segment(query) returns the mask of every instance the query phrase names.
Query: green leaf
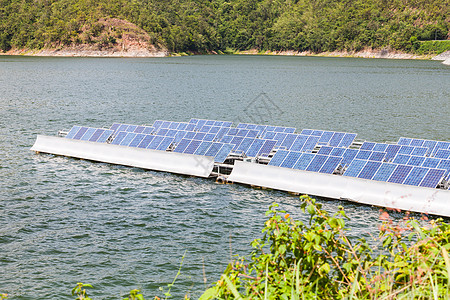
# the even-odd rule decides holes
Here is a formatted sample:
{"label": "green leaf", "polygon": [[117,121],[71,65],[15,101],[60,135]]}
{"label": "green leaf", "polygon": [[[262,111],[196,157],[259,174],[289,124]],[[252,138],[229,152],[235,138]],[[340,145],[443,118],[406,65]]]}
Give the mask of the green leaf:
{"label": "green leaf", "polygon": [[239,293],[236,288],[228,277],[224,274],[221,276],[223,276],[228,287],[234,296],[237,300],[243,300],[241,295]]}
{"label": "green leaf", "polygon": [[215,298],[218,294],[218,288],[215,286],[210,288],[203,293],[199,299],[200,300],[207,300]]}

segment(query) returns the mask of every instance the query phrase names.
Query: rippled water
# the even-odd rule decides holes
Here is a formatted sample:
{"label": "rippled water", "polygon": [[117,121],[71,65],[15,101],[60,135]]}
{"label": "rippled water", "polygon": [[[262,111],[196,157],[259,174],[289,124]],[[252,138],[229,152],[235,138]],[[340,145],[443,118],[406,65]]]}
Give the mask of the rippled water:
{"label": "rippled water", "polygon": [[[0,56],[0,292],[8,292],[12,299],[70,299],[71,288],[78,282],[92,283],[95,288],[91,294],[97,299],[117,299],[135,287],[142,289],[148,298],[161,294],[157,288],[172,282],[186,250],[180,277],[172,291],[177,299],[188,293],[196,298],[205,289],[204,278],[209,283],[218,279],[232,255],[249,253],[249,242],[260,235],[268,205],[275,201],[297,218],[305,219],[299,208],[298,198],[283,192],[259,190],[239,185],[219,185],[210,180],[117,166],[49,155],[37,155],[29,151],[37,134],[54,135],[59,129],[68,129],[75,124],[98,127],[120,122],[140,124],[159,119],[186,121],[193,117],[249,122],[255,119],[266,124],[356,132],[359,138],[377,141],[395,140],[402,136],[449,140],[450,110],[450,69],[439,62],[324,58],[244,56],[202,56],[158,59],[38,58]],[[378,222],[378,209],[333,200],[321,200],[327,209],[335,210],[338,205],[343,205],[352,219],[350,223],[354,235],[375,232]],[[264,92],[269,99],[269,109],[249,117],[249,112],[262,101],[260,95]]]}

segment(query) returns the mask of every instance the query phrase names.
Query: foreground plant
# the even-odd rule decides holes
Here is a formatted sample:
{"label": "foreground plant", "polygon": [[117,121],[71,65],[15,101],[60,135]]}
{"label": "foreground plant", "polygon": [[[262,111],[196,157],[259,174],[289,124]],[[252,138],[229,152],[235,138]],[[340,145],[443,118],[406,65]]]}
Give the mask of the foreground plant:
{"label": "foreground plant", "polygon": [[336,214],[332,215],[321,209],[321,205],[311,198],[303,195],[302,210],[310,215],[308,224],[294,220],[285,211],[277,211],[278,204],[272,205],[266,214],[269,218],[265,223],[263,238],[254,240],[251,245],[254,249],[249,258],[241,257],[229,265],[217,283],[202,295],[201,300],[212,299],[395,299],[448,299],[450,295],[449,291],[450,265],[448,254],[449,248],[450,226],[439,220],[428,223],[426,227],[421,226],[419,221],[407,218],[402,224],[395,224],[387,217],[380,229],[380,234],[371,245],[363,238],[352,240],[348,238],[345,226],[346,215],[341,206]]}
{"label": "foreground plant", "polygon": [[76,300],[92,300],[87,294],[86,289],[83,288],[87,287],[92,288],[92,285],[88,284],[78,283],[77,284],[72,290],[72,294],[73,296],[77,296]]}

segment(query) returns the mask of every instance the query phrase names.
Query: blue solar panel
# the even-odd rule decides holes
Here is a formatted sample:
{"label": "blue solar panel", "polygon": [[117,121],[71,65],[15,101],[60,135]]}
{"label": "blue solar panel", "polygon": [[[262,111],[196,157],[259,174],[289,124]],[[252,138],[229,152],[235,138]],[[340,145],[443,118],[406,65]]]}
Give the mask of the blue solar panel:
{"label": "blue solar panel", "polygon": [[239,147],[239,146],[241,142],[242,142],[244,138],[239,136],[235,136],[231,141],[230,144],[234,144],[236,146],[232,149],[235,150]]}
{"label": "blue solar panel", "polygon": [[260,154],[260,151],[264,143],[264,140],[259,139],[255,139],[255,140],[250,147],[246,153],[247,156],[250,157],[255,157]]}
{"label": "blue solar panel", "polygon": [[355,139],[357,135],[358,134],[350,133],[346,133],[339,144],[338,147],[350,147]]}
{"label": "blue solar panel", "polygon": [[222,127],[231,127],[232,126],[232,122],[224,121],[222,125]]}
{"label": "blue solar panel", "polygon": [[247,127],[247,129],[251,130],[255,130],[257,126],[256,124],[248,124]]}
{"label": "blue solar panel", "polygon": [[237,135],[237,134],[239,130],[240,129],[234,128],[230,128],[227,134],[229,135],[233,135],[233,136]]}
{"label": "blue solar panel", "polygon": [[318,154],[326,155],[330,155],[331,151],[335,148],[328,146],[323,146],[319,149]]}
{"label": "blue solar panel", "polygon": [[95,128],[88,128],[81,138],[79,139],[81,140],[88,141],[90,139],[97,129]]}
{"label": "blue solar panel", "polygon": [[134,129],[134,133],[142,133],[145,128],[144,126],[137,126],[135,130]]}
{"label": "blue solar panel", "polygon": [[261,136],[264,131],[266,130],[267,126],[265,125],[257,125],[255,129],[259,132],[258,135],[259,136]]}
{"label": "blue solar panel", "polygon": [[390,177],[394,171],[397,166],[397,164],[389,163],[382,163],[382,164],[378,170],[372,178],[372,180],[381,181],[386,182]]}
{"label": "blue solar panel", "polygon": [[347,148],[344,148],[334,147],[330,153],[331,156],[337,156],[342,157],[345,152]]}
{"label": "blue solar panel", "polygon": [[301,157],[299,158],[297,162],[294,166],[293,168],[296,169],[302,170],[306,170],[306,169],[311,162],[315,156],[315,154],[309,153],[303,153]]}
{"label": "blue solar panel", "polygon": [[195,130],[199,130],[206,124],[206,120],[198,120],[198,121],[195,125]]}
{"label": "blue solar panel", "polygon": [[303,146],[301,151],[303,152],[310,151],[314,149],[319,139],[319,137],[315,136],[309,136],[307,140]]}
{"label": "blue solar panel", "polygon": [[164,136],[168,133],[169,129],[165,128],[160,128],[156,133],[157,135]]}
{"label": "blue solar panel", "polygon": [[134,138],[135,138],[136,134],[132,132],[128,132],[128,133],[125,138],[124,138],[120,144],[120,145],[124,146],[128,146]]}
{"label": "blue solar panel", "polygon": [[245,123],[240,123],[235,127],[239,129],[247,128],[247,125],[249,124]]}
{"label": "blue solar panel", "polygon": [[430,169],[427,174],[422,181],[419,186],[423,187],[436,188],[437,186],[441,181],[445,173],[445,171],[444,170],[434,169]]}
{"label": "blue solar panel", "polygon": [[396,154],[398,155],[394,158],[393,163],[399,164],[403,164],[406,165],[409,160],[411,157],[410,155],[402,154]]}
{"label": "blue solar panel", "polygon": [[139,133],[137,134],[136,135],[134,139],[133,139],[129,145],[131,147],[136,147],[141,143],[145,136],[145,134]]}
{"label": "blue solar panel", "polygon": [[339,146],[341,142],[345,135],[345,133],[340,132],[336,132],[330,140],[329,145],[335,147]]}
{"label": "blue solar panel", "polygon": [[368,161],[364,167],[361,171],[358,176],[358,178],[368,179],[372,179],[375,174],[379,169],[381,167],[382,163],[378,161]]}
{"label": "blue solar panel", "polygon": [[292,147],[288,150],[297,151],[301,151],[303,147],[309,136],[305,135],[298,135],[296,139],[291,146]]}
{"label": "blue solar panel", "polygon": [[435,168],[439,165],[440,161],[440,159],[435,158],[427,157],[423,163],[422,166],[424,167],[431,168]]}
{"label": "blue solar panel", "polygon": [[198,132],[191,131],[187,131],[184,137],[184,138],[189,139],[193,139],[194,137],[197,133]]}
{"label": "blue solar panel", "polygon": [[159,129],[161,126],[163,122],[162,120],[157,120],[153,123],[152,127],[157,128],[155,129]]}
{"label": "blue solar panel", "polygon": [[388,147],[388,144],[382,143],[376,143],[372,150],[375,151],[381,152],[385,152],[387,147]]}
{"label": "blue solar panel", "polygon": [[247,138],[249,137],[243,139],[243,140],[237,149],[237,151],[243,151],[241,152],[246,153],[254,141],[256,139],[252,138]]}
{"label": "blue solar panel", "polygon": [[422,139],[412,139],[411,144],[410,142],[410,146],[419,147],[420,147],[424,144],[424,140]]}
{"label": "blue solar panel", "polygon": [[215,162],[222,163],[223,163],[228,156],[231,151],[233,147],[233,145],[229,144],[223,144],[222,148],[219,151],[215,157]]}
{"label": "blue solar panel", "polygon": [[437,143],[437,141],[433,141],[428,140],[424,141],[424,142],[422,146],[427,148],[428,150],[427,149],[427,154],[431,154]]}
{"label": "blue solar panel", "polygon": [[354,149],[346,149],[343,155],[343,159],[341,162],[342,165],[345,166],[349,165],[354,159],[358,153],[358,150]]}
{"label": "blue solar panel", "polygon": [[180,123],[178,122],[173,122],[169,125],[169,129],[177,129]]}
{"label": "blue solar panel", "polygon": [[438,141],[434,149],[433,148],[432,156],[436,156],[434,155],[441,149],[448,149],[450,145],[450,142]]}
{"label": "blue solar panel", "polygon": [[97,140],[96,142],[100,143],[104,143],[108,141],[108,139],[112,136],[113,132],[112,130],[105,130]]}
{"label": "blue solar panel", "polygon": [[287,135],[281,145],[281,147],[283,147],[287,149],[290,149],[295,140],[296,140],[297,136],[296,134],[287,134]]}
{"label": "blue solar panel", "polygon": [[195,125],[193,124],[188,124],[184,130],[187,131],[194,131],[195,129]]}
{"label": "blue solar panel", "polygon": [[73,137],[73,139],[77,139],[77,140],[81,139],[81,138],[85,133],[88,129],[88,127],[80,127],[80,128],[77,132]]}
{"label": "blue solar panel", "polygon": [[401,146],[401,147],[398,152],[398,154],[405,154],[409,155],[413,152],[414,148],[415,147],[409,146]]}
{"label": "blue solar panel", "polygon": [[221,128],[221,127],[216,126],[212,126],[210,130],[209,129],[209,133],[212,133],[217,134]]}
{"label": "blue solar panel", "polygon": [[220,141],[224,143],[230,143],[231,141],[234,137],[235,136],[225,135],[225,137],[224,135]]}
{"label": "blue solar panel", "polygon": [[150,134],[154,132],[155,130],[155,128],[153,127],[147,127],[149,126],[145,127],[142,133],[146,134]]}
{"label": "blue solar panel", "polygon": [[383,152],[373,151],[370,157],[369,156],[369,160],[374,161],[383,161],[384,158],[386,154],[387,153]]}
{"label": "blue solar panel", "polygon": [[372,153],[371,151],[365,150],[358,150],[358,153],[355,158],[357,159],[368,160],[368,159]]}
{"label": "blue solar panel", "polygon": [[197,150],[199,146],[202,142],[203,141],[197,140],[192,140],[192,141],[183,153],[190,154],[194,154],[196,150]]}
{"label": "blue solar panel", "polygon": [[329,156],[326,161],[323,165],[319,172],[322,173],[332,174],[337,168],[339,166],[340,162],[342,159],[341,157],[331,156]]}
{"label": "blue solar panel", "polygon": [[177,128],[177,130],[186,130],[186,129],[189,124],[187,123],[182,122],[182,124],[181,122]]}
{"label": "blue solar panel", "polygon": [[181,153],[183,153],[191,142],[193,140],[187,139],[182,139],[178,144],[175,149],[174,152]]}
{"label": "blue solar panel", "polygon": [[[89,141],[93,142],[97,142],[98,140],[105,131],[104,129],[97,129],[94,133],[89,140]],[[110,130],[108,130],[112,133],[114,131]]]}
{"label": "blue solar panel", "polygon": [[153,140],[150,143],[147,148],[148,149],[150,149],[155,150],[164,139],[166,137],[162,136],[155,136]]}
{"label": "blue solar panel", "polygon": [[436,158],[444,159],[448,159],[450,156],[450,150],[447,150],[439,149],[434,156]]}
{"label": "blue solar panel", "polygon": [[407,165],[416,166],[421,166],[425,160],[426,158],[422,156],[410,156],[412,157],[408,160]]}
{"label": "blue solar panel", "polygon": [[207,125],[205,125],[198,131],[204,133],[208,133],[211,128],[211,126]]}
{"label": "blue solar panel", "polygon": [[401,137],[397,143],[399,145],[410,145],[410,144],[412,140],[413,139],[409,138]]}
{"label": "blue solar panel", "polygon": [[334,134],[334,132],[330,131],[324,131],[321,136],[318,142],[322,144],[328,144],[330,140]]}
{"label": "blue solar panel", "polygon": [[398,165],[394,171],[391,176],[388,180],[388,182],[402,184],[411,171],[413,167],[411,166],[402,165]]}
{"label": "blue solar panel", "polygon": [[196,123],[200,120],[193,118],[191,118],[189,122],[189,123],[194,124],[198,124]]}
{"label": "blue solar panel", "polygon": [[203,140],[206,135],[206,133],[197,132],[193,138],[193,139],[198,140]]}
{"label": "blue solar panel", "polygon": [[359,174],[362,170],[368,161],[364,160],[354,159],[350,164],[346,170],[343,175],[345,176],[354,177],[358,177]]}
{"label": "blue solar panel", "polygon": [[422,181],[428,172],[429,170],[428,168],[420,167],[416,167],[418,166],[414,167],[408,176],[405,180],[403,184],[408,185],[419,186],[419,185]]}
{"label": "blue solar panel", "polygon": [[310,135],[315,136],[321,137],[323,133],[323,130],[313,130]]}
{"label": "blue solar panel", "polygon": [[123,131],[127,131],[127,128],[130,126],[126,124],[121,124],[117,130],[114,132],[117,133]]}
{"label": "blue solar panel", "polygon": [[121,124],[119,123],[113,123],[111,127],[110,126],[110,130],[113,130],[113,132],[116,132],[119,127]]}
{"label": "blue solar panel", "polygon": [[258,136],[258,131],[256,130],[249,130],[249,131],[246,136],[246,137],[255,138]]}
{"label": "blue solar panel", "polygon": [[390,144],[386,149],[386,153],[385,160],[390,161],[394,158],[401,147],[400,145],[396,145]]}
{"label": "blue solar panel", "polygon": [[216,140],[220,141],[226,134],[229,130],[230,129],[226,127],[222,127],[218,132],[215,137],[215,141]]}
{"label": "blue solar panel", "polygon": [[327,160],[328,156],[324,155],[316,154],[312,161],[311,162],[306,169],[308,171],[319,172],[319,171]]}
{"label": "blue solar panel", "polygon": [[203,141],[197,149],[194,154],[197,155],[204,155],[212,144],[212,142],[209,142]]}
{"label": "blue solar panel", "polygon": [[372,142],[367,142],[367,141],[365,142],[361,145],[360,150],[372,150],[374,147],[376,143]]}
{"label": "blue solar panel", "polygon": [[165,136],[171,137],[175,137],[175,135],[176,135],[178,131],[174,129],[169,129],[169,130],[166,134]]}
{"label": "blue solar panel", "polygon": [[73,139],[73,138],[75,135],[81,128],[80,126],[73,126],[66,136],[66,138]]}
{"label": "blue solar panel", "polygon": [[224,122],[225,121],[216,121],[214,124],[214,126],[221,127],[223,126]]}
{"label": "blue solar panel", "polygon": [[215,137],[215,134],[211,133],[207,133],[203,139],[205,141],[213,141]]}
{"label": "blue solar panel", "polygon": [[[275,147],[276,141],[272,140],[264,140],[264,142],[262,146],[259,150],[257,154],[258,155],[263,155],[268,156],[274,147]],[[246,155],[250,156],[249,154]]]}
{"label": "blue solar panel", "polygon": [[275,166],[280,166],[286,157],[289,153],[289,151],[283,150],[278,150],[274,155],[268,164],[268,165]]}
{"label": "blue solar panel", "polygon": [[224,144],[222,143],[214,142],[208,149],[204,155],[207,156],[215,157],[218,153]]}
{"label": "blue solar panel", "polygon": [[266,131],[263,137],[266,139],[273,139],[275,137],[276,133],[272,131]]}
{"label": "blue solar panel", "polygon": [[276,146],[280,146],[283,142],[287,135],[286,133],[277,133],[273,139],[277,141],[276,144]]}
{"label": "blue solar panel", "polygon": [[125,131],[130,132],[134,132],[138,126],[136,125],[129,125]]}
{"label": "blue solar panel", "polygon": [[301,155],[303,153],[299,152],[292,151],[288,153],[288,154],[281,164],[280,166],[286,168],[292,168],[295,164]]}
{"label": "blue solar panel", "polygon": [[214,125],[215,121],[216,120],[207,120],[205,124],[209,126],[210,126]]}
{"label": "blue solar panel", "polygon": [[236,135],[236,136],[245,137],[249,132],[249,130],[247,129],[240,129]]}
{"label": "blue solar panel", "polygon": [[127,132],[121,131],[122,132],[118,132],[118,133],[111,143],[112,144],[116,145],[120,145],[120,144],[127,134]]}
{"label": "blue solar panel", "polygon": [[442,159],[437,167],[439,169],[445,169],[446,171],[445,175],[448,175],[450,171],[450,159]]}
{"label": "blue solar panel", "polygon": [[161,143],[160,143],[156,149],[157,150],[166,151],[168,148],[173,142],[174,138],[172,137],[165,137]]}
{"label": "blue solar panel", "polygon": [[150,135],[145,135],[144,139],[141,142],[138,146],[138,148],[147,148],[150,143],[154,138],[156,136]]}
{"label": "blue solar panel", "polygon": [[286,133],[291,134],[295,132],[296,128],[286,127],[284,131],[284,133]]}
{"label": "blue solar panel", "polygon": [[306,135],[312,135],[310,134],[314,131],[310,129],[303,129],[301,132],[301,134]]}
{"label": "blue solar panel", "polygon": [[411,155],[418,156],[425,156],[427,154],[428,150],[428,148],[424,147],[415,147],[411,154]]}
{"label": "blue solar panel", "polygon": [[284,132],[286,128],[284,127],[277,126],[274,128],[274,132],[278,133],[282,133]]}
{"label": "blue solar panel", "polygon": [[185,136],[187,132],[185,131],[179,130],[181,131],[178,131],[175,135],[174,139],[174,143],[178,144],[184,137]]}

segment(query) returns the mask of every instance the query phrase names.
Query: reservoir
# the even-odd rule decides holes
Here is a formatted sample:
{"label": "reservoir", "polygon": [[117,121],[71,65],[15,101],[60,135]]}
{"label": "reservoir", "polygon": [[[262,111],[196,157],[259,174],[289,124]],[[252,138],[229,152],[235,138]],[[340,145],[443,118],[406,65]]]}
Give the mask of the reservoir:
{"label": "reservoir", "polygon": [[[187,294],[196,299],[210,282],[216,281],[234,255],[250,253],[250,241],[260,236],[265,218],[264,213],[272,202],[277,202],[294,217],[304,220],[297,197],[283,192],[253,189],[246,186],[217,184],[210,180],[47,155],[37,155],[29,150],[38,134],[55,135],[59,129],[70,129],[74,124],[96,127],[109,126],[113,123],[147,124],[159,119],[182,121],[197,118],[286,126],[359,133],[357,138],[383,142],[397,139],[401,136],[448,141],[450,120],[450,68],[436,61],[390,60],[341,58],[254,56],[202,56],[159,58],[45,58],[0,56],[0,267],[0,292],[10,294],[11,299],[62,298],[71,299],[70,292],[77,282],[90,283],[95,287],[89,295],[96,299],[118,299],[131,289],[140,288],[148,299],[163,295],[158,289],[172,282],[186,250],[180,276],[171,292],[177,300]],[[379,224],[379,208],[358,205],[339,201],[320,199],[326,209],[334,211],[342,204],[350,219],[349,224],[355,237],[375,232]],[[398,219],[404,215],[393,213]]]}

